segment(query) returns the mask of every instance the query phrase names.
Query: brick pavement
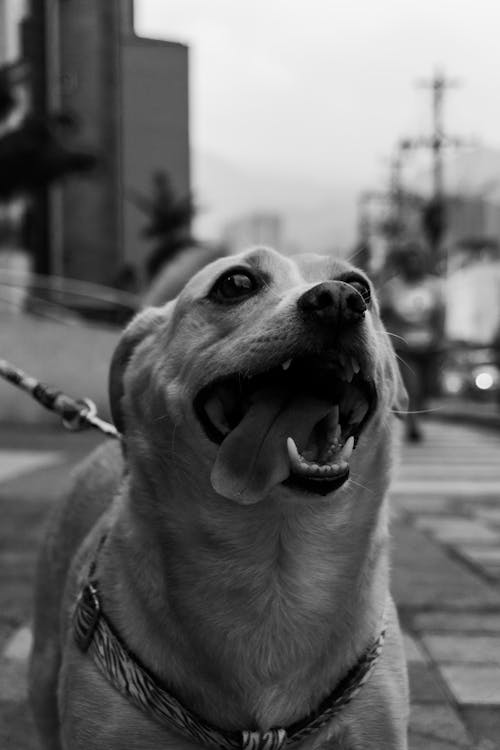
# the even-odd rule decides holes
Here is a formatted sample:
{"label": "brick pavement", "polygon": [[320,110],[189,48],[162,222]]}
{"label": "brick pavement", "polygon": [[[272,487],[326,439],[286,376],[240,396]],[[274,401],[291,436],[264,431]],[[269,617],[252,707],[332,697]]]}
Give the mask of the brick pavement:
{"label": "brick pavement", "polygon": [[405,446],[397,479],[393,486],[394,538],[393,587],[404,628],[411,638],[412,648],[408,653],[412,702],[411,749],[475,748],[479,750],[498,750],[500,746],[500,433],[452,424],[434,422],[426,425],[427,440],[421,444]]}
{"label": "brick pavement", "polygon": [[[500,434],[435,422],[427,424],[428,439],[423,445],[404,447],[403,462],[393,489],[393,587],[403,624],[409,668],[412,703],[409,750],[499,750],[500,742]],[[32,579],[36,550],[48,506],[63,486],[69,467],[95,443],[97,437],[88,435],[69,436],[59,432],[42,435],[0,431],[0,500],[3,522],[0,533],[0,748],[8,750],[36,750],[37,746],[26,702],[26,659],[30,643],[29,625]]]}

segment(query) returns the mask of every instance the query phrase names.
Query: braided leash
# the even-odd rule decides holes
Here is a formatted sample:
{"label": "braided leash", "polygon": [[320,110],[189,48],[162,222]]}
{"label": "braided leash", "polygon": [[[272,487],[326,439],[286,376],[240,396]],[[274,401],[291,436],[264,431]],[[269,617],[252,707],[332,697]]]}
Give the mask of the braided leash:
{"label": "braided leash", "polygon": [[31,395],[34,399],[48,410],[53,411],[59,415],[65,428],[72,431],[76,431],[91,427],[100,431],[110,437],[120,439],[121,435],[113,425],[98,417],[96,404],[88,398],[77,400],[49,386],[42,383],[35,378],[27,374],[4,359],[0,359],[0,377],[13,384]]}

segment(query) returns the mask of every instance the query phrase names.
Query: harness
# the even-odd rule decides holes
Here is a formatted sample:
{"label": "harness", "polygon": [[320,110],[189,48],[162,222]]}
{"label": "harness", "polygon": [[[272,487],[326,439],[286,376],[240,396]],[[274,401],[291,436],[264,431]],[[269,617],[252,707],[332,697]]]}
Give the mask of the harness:
{"label": "harness", "polygon": [[91,657],[99,671],[123,697],[161,725],[205,747],[215,750],[278,750],[292,748],[327,724],[349,704],[367,681],[381,653],[386,633],[386,619],[385,614],[381,632],[331,692],[314,711],[304,718],[284,728],[273,728],[265,732],[250,730],[223,730],[208,723],[187,708],[164,687],[127,647],[102,609],[96,572],[98,554],[107,538],[105,533],[100,539],[86,578],[79,592],[73,614],[73,635],[79,649]]}

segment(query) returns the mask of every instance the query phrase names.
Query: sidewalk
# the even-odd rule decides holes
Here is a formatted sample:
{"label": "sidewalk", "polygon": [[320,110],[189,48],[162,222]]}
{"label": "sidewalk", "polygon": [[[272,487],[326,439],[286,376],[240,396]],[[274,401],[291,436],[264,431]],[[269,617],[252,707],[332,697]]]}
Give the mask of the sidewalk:
{"label": "sidewalk", "polygon": [[403,626],[408,636],[408,653],[412,706],[410,750],[444,750],[472,748],[479,750],[499,750],[500,739],[500,434],[468,425],[431,421],[424,425],[426,442],[404,447],[401,467],[392,492],[394,523],[393,589]]}
{"label": "sidewalk", "polygon": [[[404,461],[393,487],[393,588],[404,629],[412,698],[410,750],[498,750],[500,746],[500,461],[500,434],[433,420],[425,425],[428,439],[420,445],[404,447]],[[26,704],[26,661],[30,643],[29,621],[31,612],[32,580],[36,551],[48,509],[67,480],[68,469],[102,438],[89,433],[70,435],[57,430],[45,433],[22,430],[0,431],[0,499],[3,521],[0,531],[0,747],[9,750],[37,750],[32,723]]]}
{"label": "sidewalk", "polygon": [[440,421],[447,421],[495,429],[500,431],[500,403],[495,401],[477,401],[470,399],[454,397],[432,399],[429,404],[429,412],[427,416],[432,419],[437,419]]}
{"label": "sidewalk", "polygon": [[30,622],[35,562],[48,511],[66,484],[69,469],[101,439],[92,433],[69,434],[59,428],[51,430],[11,426],[0,430],[0,506],[2,517],[0,528],[0,749],[5,750],[39,750],[32,719],[27,703],[26,692],[26,669],[31,636],[28,626]]}

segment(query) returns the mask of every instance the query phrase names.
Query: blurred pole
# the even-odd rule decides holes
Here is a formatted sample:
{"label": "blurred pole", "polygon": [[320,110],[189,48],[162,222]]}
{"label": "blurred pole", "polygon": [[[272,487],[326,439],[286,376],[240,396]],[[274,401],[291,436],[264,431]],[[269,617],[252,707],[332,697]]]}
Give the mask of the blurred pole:
{"label": "blurred pole", "polygon": [[401,241],[404,231],[403,183],[402,185],[403,152],[405,147],[404,142],[400,140],[395,154],[391,162],[390,185],[390,194],[392,207],[394,227],[392,242],[395,246]]}
{"label": "blurred pole", "polygon": [[442,74],[436,71],[435,75],[431,83],[432,92],[433,132],[432,140],[433,162],[433,198],[437,201],[441,201],[443,197],[443,156],[442,152],[443,144],[443,97],[445,85],[448,85]]}
{"label": "blurred pole", "polygon": [[[30,113],[38,120],[46,120],[48,114],[46,89],[47,85],[46,66],[47,51],[45,31],[46,25],[46,0],[31,0],[28,4],[28,13],[22,24],[22,54],[28,65],[30,86]],[[34,190],[28,215],[27,240],[29,248],[33,258],[34,272],[41,274],[50,274],[50,255],[49,202],[47,189],[42,187]]]}
{"label": "blurred pole", "polygon": [[[46,0],[45,30],[47,57],[46,74],[47,108],[49,112],[61,112],[61,79],[60,46],[59,0]],[[48,187],[48,207],[49,211],[48,226],[48,237],[50,260],[50,272],[55,275],[64,276],[63,218],[62,188],[56,184]]]}
{"label": "blurred pole", "polygon": [[419,82],[419,86],[432,90],[432,131],[430,136],[404,140],[407,148],[426,148],[432,151],[432,195],[423,212],[423,225],[431,250],[434,270],[439,272],[444,261],[442,243],[446,230],[446,203],[444,179],[444,167],[443,150],[446,145],[462,145],[460,139],[452,138],[445,134],[443,122],[444,96],[447,89],[458,86],[458,81],[447,78],[441,71],[436,70],[432,79]]}

